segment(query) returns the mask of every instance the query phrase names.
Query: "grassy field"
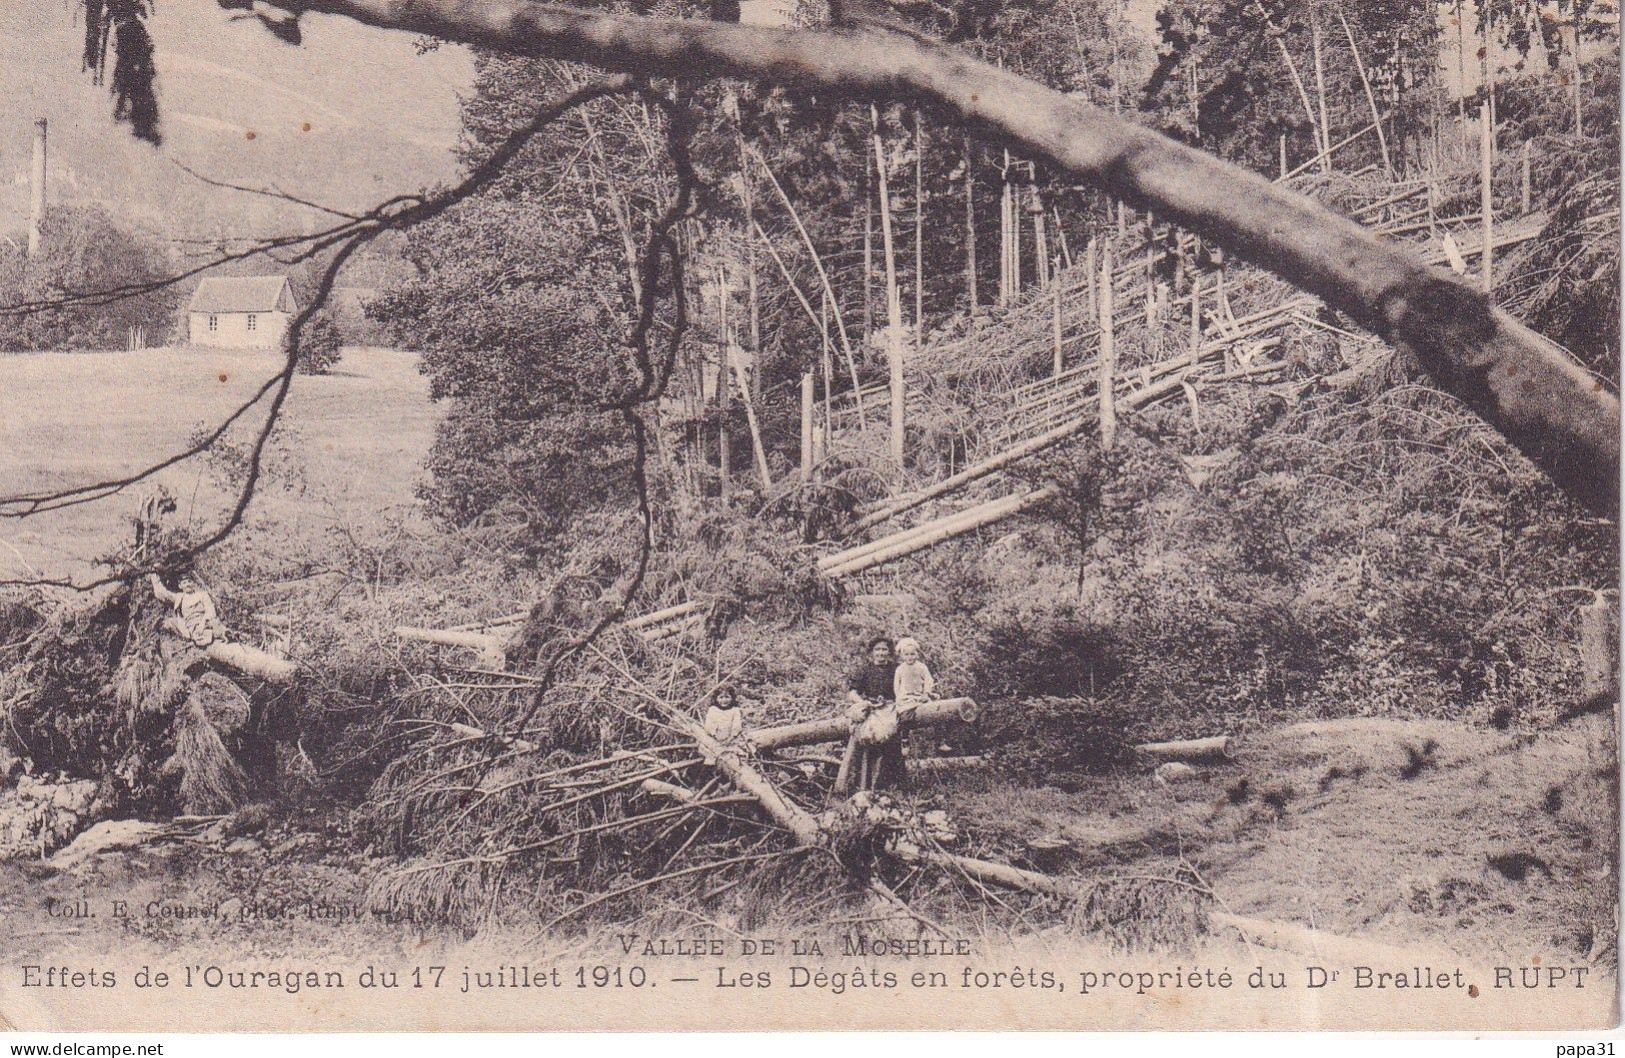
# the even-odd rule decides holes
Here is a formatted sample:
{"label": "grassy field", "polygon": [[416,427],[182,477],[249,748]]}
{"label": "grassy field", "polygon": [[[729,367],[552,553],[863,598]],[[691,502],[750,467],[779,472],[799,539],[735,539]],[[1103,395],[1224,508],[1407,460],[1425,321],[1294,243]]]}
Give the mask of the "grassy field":
{"label": "grassy field", "polygon": [[[0,496],[77,486],[132,473],[184,447],[191,436],[222,419],[278,369],[277,357],[264,352],[161,348],[138,353],[38,353],[0,356]],[[383,349],[351,348],[332,374],[297,378],[270,459],[271,482],[258,493],[249,514],[251,524],[285,530],[290,545],[311,531],[335,524],[363,523],[387,508],[410,503],[441,411],[428,402],[426,381],[417,371],[415,354]],[[129,515],[154,484],[144,483],[106,500],[0,524],[0,577],[84,575],[94,559],[130,538]],[[177,498],[180,516],[206,530],[222,518],[229,499],[224,466],[193,459],[154,478]],[[263,416],[254,412],[245,428],[234,431],[230,442],[241,451]]]}

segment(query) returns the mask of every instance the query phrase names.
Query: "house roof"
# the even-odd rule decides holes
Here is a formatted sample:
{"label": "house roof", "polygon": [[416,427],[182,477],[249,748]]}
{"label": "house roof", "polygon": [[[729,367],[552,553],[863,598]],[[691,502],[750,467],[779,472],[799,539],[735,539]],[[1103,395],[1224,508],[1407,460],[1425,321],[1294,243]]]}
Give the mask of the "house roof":
{"label": "house roof", "polygon": [[231,313],[293,311],[294,304],[286,275],[239,277],[208,277],[201,280],[188,305],[188,312]]}

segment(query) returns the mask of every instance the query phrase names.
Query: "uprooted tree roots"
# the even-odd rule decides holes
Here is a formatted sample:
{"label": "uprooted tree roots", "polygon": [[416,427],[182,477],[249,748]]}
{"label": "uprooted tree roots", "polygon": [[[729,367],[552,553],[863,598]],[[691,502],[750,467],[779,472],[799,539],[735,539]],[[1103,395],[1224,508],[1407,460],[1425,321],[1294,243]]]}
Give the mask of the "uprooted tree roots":
{"label": "uprooted tree roots", "polygon": [[288,688],[240,676],[196,647],[161,630],[164,607],[141,591],[121,586],[74,604],[53,606],[43,602],[9,602],[0,632],[0,656],[7,660],[0,674],[0,745],[36,778],[52,775],[95,783],[95,799],[79,819],[84,824],[112,815],[214,814],[230,811],[247,800],[266,767],[268,724]]}

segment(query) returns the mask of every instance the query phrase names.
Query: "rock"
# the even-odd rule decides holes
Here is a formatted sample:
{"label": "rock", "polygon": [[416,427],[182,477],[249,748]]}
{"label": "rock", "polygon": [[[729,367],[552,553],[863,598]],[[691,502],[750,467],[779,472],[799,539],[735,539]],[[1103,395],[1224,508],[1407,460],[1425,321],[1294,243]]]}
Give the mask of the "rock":
{"label": "rock", "polygon": [[277,845],[272,851],[273,855],[281,858],[318,847],[322,842],[313,834],[305,833],[295,835]]}
{"label": "rock", "polygon": [[96,784],[87,780],[82,780],[60,784],[50,789],[50,801],[53,805],[78,815],[87,814],[96,793]]}
{"label": "rock", "polygon": [[1069,841],[1059,836],[1046,836],[1029,840],[1026,845],[1026,858],[1037,870],[1052,871],[1061,867],[1074,851],[1074,845]]}
{"label": "rock", "polygon": [[1159,766],[1155,771],[1155,778],[1161,784],[1166,785],[1188,780],[1200,776],[1198,770],[1190,765],[1179,762],[1171,762]]}
{"label": "rock", "polygon": [[226,847],[225,851],[229,854],[242,855],[260,851],[261,847],[257,841],[246,837],[240,837],[230,842]]}
{"label": "rock", "polygon": [[225,817],[219,822],[225,837],[236,837],[264,831],[271,819],[270,807],[263,803],[254,803],[245,806]]}

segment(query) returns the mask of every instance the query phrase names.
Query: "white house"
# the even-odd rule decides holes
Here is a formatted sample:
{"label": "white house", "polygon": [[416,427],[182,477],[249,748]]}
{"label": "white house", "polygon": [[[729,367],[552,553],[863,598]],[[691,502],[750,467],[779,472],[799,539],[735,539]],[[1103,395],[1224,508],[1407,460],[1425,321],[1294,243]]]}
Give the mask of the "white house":
{"label": "white house", "polygon": [[228,348],[278,348],[291,318],[298,310],[287,276],[208,277],[201,280],[188,306],[189,342],[194,345]]}

